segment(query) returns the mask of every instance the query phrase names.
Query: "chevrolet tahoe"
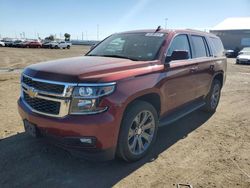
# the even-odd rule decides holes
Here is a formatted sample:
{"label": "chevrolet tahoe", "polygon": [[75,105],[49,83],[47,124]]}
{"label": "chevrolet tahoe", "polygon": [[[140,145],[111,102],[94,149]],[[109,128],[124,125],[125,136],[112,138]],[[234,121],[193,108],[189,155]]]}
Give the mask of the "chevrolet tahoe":
{"label": "chevrolet tahoe", "polygon": [[57,144],[73,152],[79,152],[88,158],[105,160],[112,159],[117,156],[127,161],[136,161],[145,156],[154,146],[157,135],[158,128],[169,124],[197,109],[201,108],[209,113],[215,112],[220,98],[221,90],[225,82],[227,62],[223,53],[224,49],[220,38],[210,33],[192,30],[142,30],[117,33],[108,37],[95,46],[84,56],[55,60],[31,65],[25,68],[21,76],[21,95],[18,101],[18,108],[27,132],[36,137],[41,136],[51,139],[53,143]]}

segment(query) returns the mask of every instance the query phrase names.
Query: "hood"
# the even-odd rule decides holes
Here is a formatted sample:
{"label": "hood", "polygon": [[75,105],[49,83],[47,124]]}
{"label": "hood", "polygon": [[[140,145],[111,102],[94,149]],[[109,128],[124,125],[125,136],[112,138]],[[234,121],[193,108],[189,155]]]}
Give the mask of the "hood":
{"label": "hood", "polygon": [[240,59],[245,59],[250,60],[250,53],[249,55],[247,54],[240,54],[242,55],[238,55],[237,58]]}
{"label": "hood", "polygon": [[24,73],[32,77],[49,80],[55,81],[70,82],[106,82],[115,81],[129,77],[136,76],[144,74],[152,73],[154,71],[159,71],[164,69],[164,66],[157,61],[134,61],[126,59],[120,58],[101,57],[85,56],[63,59],[62,59],[35,64],[28,67],[24,70]]}

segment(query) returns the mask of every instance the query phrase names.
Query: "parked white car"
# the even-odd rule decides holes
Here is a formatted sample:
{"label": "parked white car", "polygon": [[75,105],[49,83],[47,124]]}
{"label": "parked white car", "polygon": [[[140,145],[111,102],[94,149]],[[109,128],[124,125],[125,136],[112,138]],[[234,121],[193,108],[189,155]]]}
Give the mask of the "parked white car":
{"label": "parked white car", "polygon": [[5,43],[1,41],[0,42],[0,47],[4,47],[5,45]]}
{"label": "parked white car", "polygon": [[62,49],[68,48],[66,49],[70,49],[70,48],[72,44],[70,42],[62,41],[57,41],[59,42],[55,41],[52,41],[43,45],[46,49],[46,47],[52,48],[59,49],[63,48]]}
{"label": "parked white car", "polygon": [[246,47],[242,49],[239,53],[239,54],[236,59],[236,64],[250,64],[250,47]]}

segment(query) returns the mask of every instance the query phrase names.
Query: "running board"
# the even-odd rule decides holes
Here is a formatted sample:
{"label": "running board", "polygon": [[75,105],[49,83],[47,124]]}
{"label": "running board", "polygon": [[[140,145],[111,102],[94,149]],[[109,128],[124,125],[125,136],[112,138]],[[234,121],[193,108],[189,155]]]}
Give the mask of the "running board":
{"label": "running board", "polygon": [[170,124],[176,121],[185,116],[198,109],[205,105],[205,102],[203,101],[197,101],[199,102],[195,102],[184,107],[179,110],[176,111],[171,113],[165,117],[161,118],[160,121],[159,126],[162,127]]}

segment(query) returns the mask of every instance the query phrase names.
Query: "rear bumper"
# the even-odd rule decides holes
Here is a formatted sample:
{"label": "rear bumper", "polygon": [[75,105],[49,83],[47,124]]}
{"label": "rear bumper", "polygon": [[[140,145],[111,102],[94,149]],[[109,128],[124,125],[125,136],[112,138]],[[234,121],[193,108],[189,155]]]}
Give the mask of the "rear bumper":
{"label": "rear bumper", "polygon": [[[117,118],[108,111],[100,114],[92,115],[68,115],[63,118],[59,118],[44,116],[33,112],[28,108],[27,108],[20,98],[18,101],[18,109],[19,113],[23,120],[27,120],[32,123],[36,125],[40,133],[53,143],[66,149],[76,154],[80,154],[84,157],[97,158],[101,158],[104,160],[108,160],[114,158],[115,150],[117,142],[118,135],[120,122],[120,118]],[[80,143],[80,138],[85,138],[87,137],[94,138],[95,142],[93,146],[85,145]]]}

